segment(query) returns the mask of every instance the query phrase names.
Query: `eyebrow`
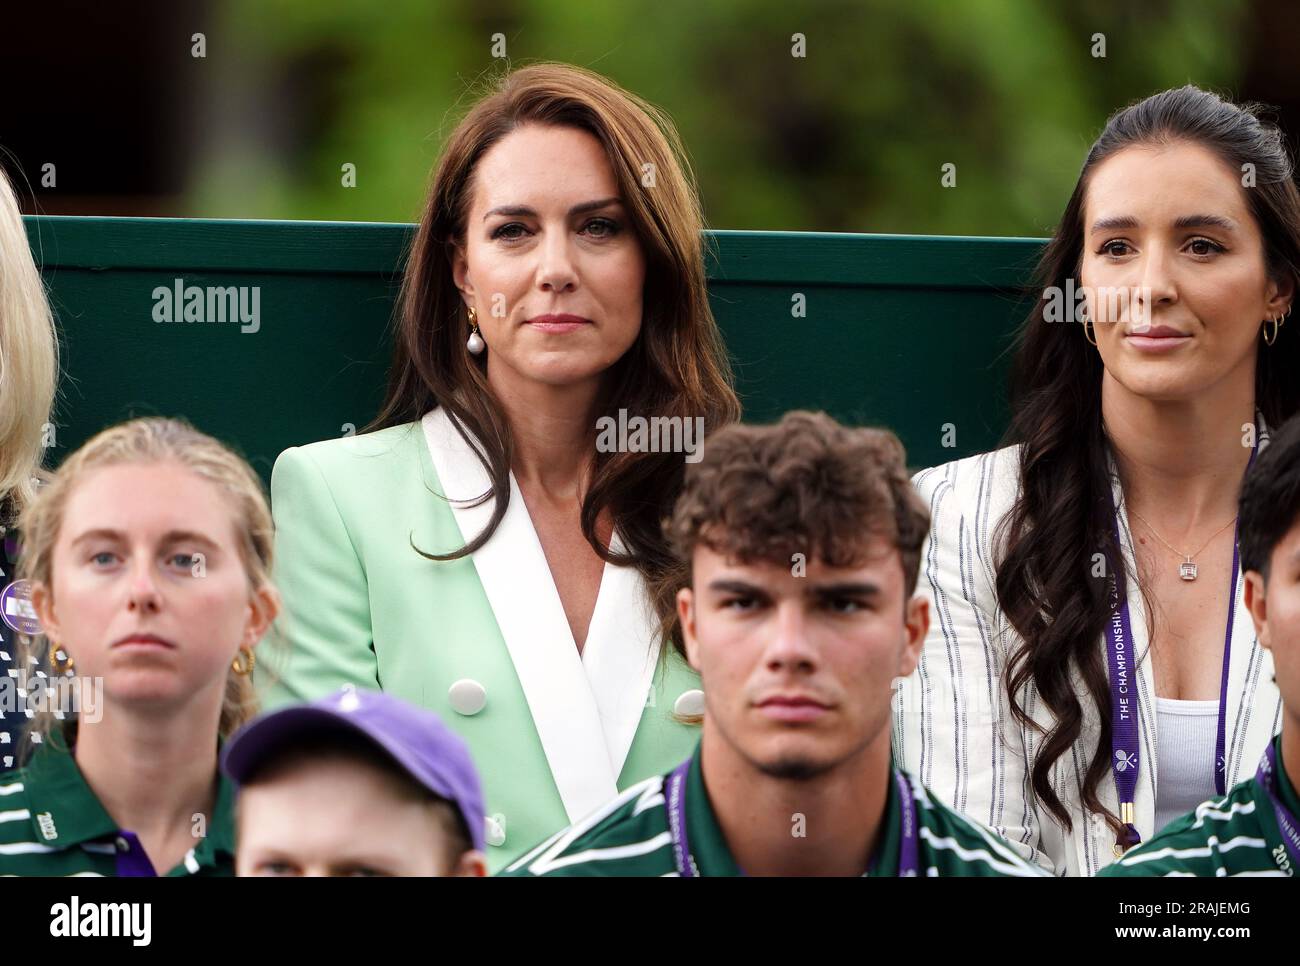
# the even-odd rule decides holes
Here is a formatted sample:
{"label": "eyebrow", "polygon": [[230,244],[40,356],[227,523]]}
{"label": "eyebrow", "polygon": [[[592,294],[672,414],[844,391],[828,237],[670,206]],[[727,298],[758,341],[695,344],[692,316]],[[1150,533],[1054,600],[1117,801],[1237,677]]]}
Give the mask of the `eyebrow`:
{"label": "eyebrow", "polygon": [[1175,220],[1173,227],[1177,229],[1207,227],[1215,227],[1230,231],[1237,229],[1237,223],[1232,219],[1224,216],[1209,214],[1185,215]]}
{"label": "eyebrow", "polygon": [[[1234,220],[1223,216],[1211,214],[1192,214],[1181,216],[1174,221],[1172,227],[1177,230],[1192,228],[1214,227],[1229,231],[1236,230],[1237,224]],[[1091,226],[1090,232],[1116,230],[1129,230],[1139,226],[1138,220],[1131,216],[1117,216],[1099,219]]]}
{"label": "eyebrow", "polygon": [[766,592],[760,587],[742,580],[719,578],[710,582],[708,588],[713,591],[721,593],[756,594],[765,594]]}
{"label": "eyebrow", "polygon": [[336,875],[355,869],[363,867],[374,871],[383,876],[394,876],[395,863],[388,857],[346,856],[346,857],[330,859],[327,864],[331,874]]}
{"label": "eyebrow", "polygon": [[[217,544],[209,538],[195,531],[183,530],[172,530],[165,533],[161,541],[164,545],[182,542],[195,542],[204,544],[212,548],[217,548]],[[82,543],[100,539],[110,540],[122,542],[126,536],[120,531],[107,528],[99,528],[86,531],[71,541],[74,547]]]}
{"label": "eyebrow", "polygon": [[[618,196],[603,199],[585,202],[575,205],[569,209],[568,215],[572,216],[616,205],[622,205],[622,200]],[[483,220],[494,215],[517,216],[536,216],[538,212],[527,206],[498,206],[485,213]]]}
{"label": "eyebrow", "polygon": [[844,596],[877,597],[882,594],[881,588],[876,584],[865,582],[844,582],[840,583],[815,585],[808,591],[821,597]]}
{"label": "eyebrow", "polygon": [[[807,588],[806,593],[820,597],[848,596],[879,597],[882,593],[880,586],[869,582],[851,582],[824,584],[812,584]],[[709,583],[708,588],[714,592],[759,595],[767,596],[768,592],[763,588],[742,580],[719,578]]]}

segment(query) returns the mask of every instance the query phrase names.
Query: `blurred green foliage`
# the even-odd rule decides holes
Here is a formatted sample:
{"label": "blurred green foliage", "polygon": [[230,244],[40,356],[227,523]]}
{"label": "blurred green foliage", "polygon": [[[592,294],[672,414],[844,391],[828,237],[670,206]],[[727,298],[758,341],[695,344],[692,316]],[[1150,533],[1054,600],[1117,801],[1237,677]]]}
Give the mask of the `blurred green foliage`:
{"label": "blurred green foliage", "polygon": [[[555,59],[591,67],[668,111],[679,127],[695,167],[710,226],[725,228],[1039,236],[1051,232],[1089,145],[1110,112],[1153,91],[1190,82],[1230,93],[1242,74],[1242,1],[1170,0],[1138,4],[1107,0],[1081,5],[1069,0],[867,0],[791,4],[782,0],[661,0],[655,3],[471,0],[232,0],[220,7],[210,46],[214,116],[201,156],[205,159],[186,207],[205,216],[372,221],[416,221],[439,146],[484,79],[512,65]],[[492,36],[506,37],[508,62],[491,57]],[[356,164],[357,188],[341,187],[343,163]],[[942,165],[956,165],[956,187],[941,187]],[[795,33],[806,37],[806,57],[791,56]],[[1105,57],[1094,56],[1096,34],[1104,35]]]}

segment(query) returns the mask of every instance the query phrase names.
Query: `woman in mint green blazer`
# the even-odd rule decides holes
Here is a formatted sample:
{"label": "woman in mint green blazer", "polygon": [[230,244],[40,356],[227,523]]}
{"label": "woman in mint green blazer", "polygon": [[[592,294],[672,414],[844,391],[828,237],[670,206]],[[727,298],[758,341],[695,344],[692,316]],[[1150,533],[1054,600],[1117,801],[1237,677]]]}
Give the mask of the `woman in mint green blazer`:
{"label": "woman in mint green blazer", "polygon": [[694,747],[702,694],[671,623],[677,569],[659,527],[707,430],[737,418],[739,407],[705,289],[699,202],[675,131],[658,111],[590,71],[543,63],[510,73],[471,109],[447,142],[408,261],[393,370],[384,411],[364,434],[288,449],[277,459],[272,478],[278,582],[286,603],[287,659],[258,678],[268,705],[310,699],[349,683],[382,688],[440,713],[467,741],[484,780],[489,866],[494,870],[642,779],[667,770]]}

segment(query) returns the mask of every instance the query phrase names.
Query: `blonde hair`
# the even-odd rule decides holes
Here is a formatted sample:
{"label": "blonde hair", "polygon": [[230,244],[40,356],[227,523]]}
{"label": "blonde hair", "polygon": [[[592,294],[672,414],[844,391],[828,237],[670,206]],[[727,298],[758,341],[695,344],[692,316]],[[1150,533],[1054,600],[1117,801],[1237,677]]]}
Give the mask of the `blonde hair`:
{"label": "blonde hair", "polygon": [[[99,432],[66,459],[21,515],[23,542],[19,570],[21,577],[51,587],[53,552],[71,494],[90,472],[102,467],[175,462],[218,486],[233,502],[240,541],[239,550],[252,592],[268,588],[278,601],[279,596],[270,580],[273,552],[273,522],[261,480],[241,457],[217,440],[176,419],[152,417],[131,420]],[[257,713],[257,701],[250,677],[229,671],[218,729],[220,737],[226,738]],[[35,711],[27,734],[40,734],[42,740],[54,733],[56,719],[51,710]],[[41,636],[27,638],[22,667],[32,666],[29,657],[49,652],[50,643]]]}
{"label": "blonde hair", "polygon": [[44,455],[44,437],[53,406],[58,367],[58,349],[53,320],[41,277],[33,259],[16,198],[4,173],[0,169],[0,524],[6,524],[3,502],[8,498],[18,512],[36,495],[34,478],[40,473]]}

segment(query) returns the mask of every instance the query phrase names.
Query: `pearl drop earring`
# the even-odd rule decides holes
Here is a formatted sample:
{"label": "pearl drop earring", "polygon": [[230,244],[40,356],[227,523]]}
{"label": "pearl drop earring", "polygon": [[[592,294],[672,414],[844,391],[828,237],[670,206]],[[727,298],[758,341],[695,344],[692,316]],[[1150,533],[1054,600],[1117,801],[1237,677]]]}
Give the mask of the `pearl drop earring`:
{"label": "pearl drop earring", "polygon": [[482,353],[486,347],[485,343],[479,332],[476,320],[476,311],[472,306],[468,310],[469,319],[472,329],[466,344],[467,349],[471,354],[478,355]]}

